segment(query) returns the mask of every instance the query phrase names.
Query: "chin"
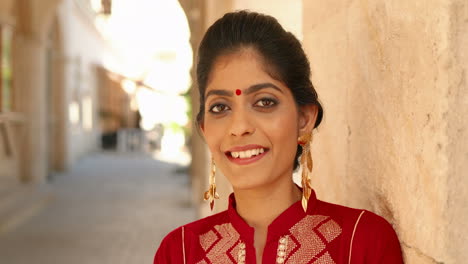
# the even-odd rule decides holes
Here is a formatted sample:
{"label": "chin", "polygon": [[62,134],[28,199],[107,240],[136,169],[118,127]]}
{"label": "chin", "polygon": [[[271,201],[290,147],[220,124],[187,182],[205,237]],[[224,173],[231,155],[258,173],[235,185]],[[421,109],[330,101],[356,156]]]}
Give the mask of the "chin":
{"label": "chin", "polygon": [[237,178],[238,179],[232,179],[231,184],[234,190],[249,190],[260,189],[263,187],[267,186],[271,181],[270,181],[265,177],[258,177],[258,175],[254,175],[250,176],[244,175],[248,177],[242,177],[241,179]]}
{"label": "chin", "polygon": [[259,184],[245,183],[247,184],[240,184],[232,185],[234,190],[254,190],[259,188],[263,185]]}

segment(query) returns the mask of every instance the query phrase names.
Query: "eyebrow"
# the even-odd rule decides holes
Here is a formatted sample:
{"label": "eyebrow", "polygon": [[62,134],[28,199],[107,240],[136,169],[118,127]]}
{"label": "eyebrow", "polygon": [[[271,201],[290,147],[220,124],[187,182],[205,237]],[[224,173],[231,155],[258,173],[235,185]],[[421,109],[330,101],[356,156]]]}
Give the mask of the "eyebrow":
{"label": "eyebrow", "polygon": [[[281,89],[275,85],[271,83],[267,82],[268,83],[264,83],[256,84],[251,86],[245,90],[245,94],[251,94],[263,89],[272,88],[282,93],[284,92]],[[211,90],[207,93],[206,98],[207,98],[212,95],[226,96],[231,97],[233,96],[233,92],[225,90]]]}

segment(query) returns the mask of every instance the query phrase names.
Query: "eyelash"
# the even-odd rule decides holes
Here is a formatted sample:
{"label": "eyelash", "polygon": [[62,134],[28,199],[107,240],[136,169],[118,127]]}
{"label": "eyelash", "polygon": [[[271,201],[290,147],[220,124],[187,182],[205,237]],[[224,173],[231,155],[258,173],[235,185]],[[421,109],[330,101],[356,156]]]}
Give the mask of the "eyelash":
{"label": "eyelash", "polygon": [[228,108],[228,106],[224,104],[216,104],[214,105],[209,108],[209,112],[213,114],[221,114],[223,111],[222,110],[217,112],[213,110],[217,107],[220,107],[221,106],[225,108]]}
{"label": "eyelash", "polygon": [[[275,100],[270,98],[261,98],[263,99],[259,99],[254,105],[255,106],[257,106],[261,108],[269,108],[273,107],[279,103]],[[226,108],[230,108],[225,104],[214,104],[209,108],[209,112],[213,114],[221,114],[226,111]],[[223,110],[214,111],[215,107],[216,109],[218,107],[222,107],[225,109]],[[258,105],[259,102],[263,102],[263,106]],[[269,105],[265,105],[265,102],[269,102],[271,104]]]}
{"label": "eyelash", "polygon": [[266,108],[270,108],[276,105],[277,105],[278,102],[276,100],[269,98],[263,98],[259,100],[254,104],[256,105],[260,102],[264,102],[266,101],[270,103],[270,105],[263,106],[259,106],[259,107]]}

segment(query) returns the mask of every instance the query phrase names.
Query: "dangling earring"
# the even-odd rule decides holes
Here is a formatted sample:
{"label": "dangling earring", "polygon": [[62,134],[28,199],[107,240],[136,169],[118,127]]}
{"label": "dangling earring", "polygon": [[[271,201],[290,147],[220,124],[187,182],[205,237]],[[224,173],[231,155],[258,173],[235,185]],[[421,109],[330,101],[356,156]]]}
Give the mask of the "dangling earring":
{"label": "dangling earring", "polygon": [[302,206],[305,212],[307,211],[308,201],[311,194],[312,186],[311,188],[309,173],[312,173],[313,163],[311,155],[311,150],[310,146],[312,141],[312,133],[307,133],[301,136],[300,136],[298,140],[298,144],[302,146],[302,154],[300,160],[301,165],[302,169],[302,180],[301,182],[303,191],[302,200]]}
{"label": "dangling earring", "polygon": [[210,207],[211,211],[213,211],[214,203],[214,199],[219,199],[219,196],[217,192],[216,193],[216,188],[215,177],[216,169],[213,157],[211,160],[211,166],[209,180],[209,188],[204,194],[204,200],[206,201],[210,199],[211,199],[210,203]]}

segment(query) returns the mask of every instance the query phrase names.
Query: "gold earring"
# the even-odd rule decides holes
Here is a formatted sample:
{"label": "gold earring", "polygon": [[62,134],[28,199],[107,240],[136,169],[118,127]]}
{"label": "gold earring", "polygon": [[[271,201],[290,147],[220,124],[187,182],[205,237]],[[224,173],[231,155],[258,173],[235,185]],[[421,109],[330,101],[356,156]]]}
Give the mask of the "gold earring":
{"label": "gold earring", "polygon": [[214,199],[219,199],[219,196],[217,192],[216,191],[216,187],[215,178],[216,168],[213,157],[211,160],[211,166],[209,180],[209,188],[204,194],[204,200],[206,201],[210,199],[211,199],[210,203],[210,207],[211,211],[213,211],[214,203]]}
{"label": "gold earring", "polygon": [[302,206],[305,212],[307,211],[308,201],[311,194],[312,187],[311,187],[309,174],[312,172],[313,164],[311,153],[311,147],[310,147],[312,140],[312,133],[307,133],[299,137],[298,142],[302,147],[302,154],[300,160],[301,165],[302,169],[302,180],[301,182],[303,191],[302,200]]}

